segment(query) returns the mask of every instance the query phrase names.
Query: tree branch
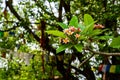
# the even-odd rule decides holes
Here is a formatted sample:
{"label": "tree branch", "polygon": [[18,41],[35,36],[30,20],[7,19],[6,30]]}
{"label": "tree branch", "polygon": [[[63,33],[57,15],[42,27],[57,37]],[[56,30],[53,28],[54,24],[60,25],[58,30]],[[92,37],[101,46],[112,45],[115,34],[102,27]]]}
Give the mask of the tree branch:
{"label": "tree branch", "polygon": [[120,55],[119,51],[118,53],[113,53],[101,52],[94,51],[91,49],[87,47],[86,50],[88,50],[93,53],[97,55],[101,55],[110,56],[120,56]]}
{"label": "tree branch", "polygon": [[6,1],[6,6],[9,7],[10,10],[19,21],[22,21],[23,20],[20,16],[15,10],[12,5],[12,4],[11,0],[7,0],[9,1]]}
{"label": "tree branch", "polygon": [[67,20],[70,21],[71,17],[71,16],[70,13],[71,15],[70,8],[70,0],[64,1],[66,0],[63,0],[63,6],[67,15]]}
{"label": "tree branch", "polygon": [[62,10],[63,0],[60,0],[59,9],[58,11],[59,15],[58,13],[59,16],[58,21],[61,22],[62,22]]}
{"label": "tree branch", "polygon": [[93,53],[92,55],[87,58],[83,61],[82,60],[82,64],[81,62],[79,66],[78,68],[79,68],[83,65],[96,54]]}
{"label": "tree branch", "polygon": [[[83,74],[84,75],[82,70],[79,69],[81,68],[77,68],[71,65],[70,64],[71,68],[72,68],[76,70],[76,72],[79,72],[79,74]],[[65,63],[64,62],[64,66],[68,67],[67,66],[69,65]]]}
{"label": "tree branch", "polygon": [[17,23],[19,22],[13,21],[1,21],[0,24],[3,23]]}

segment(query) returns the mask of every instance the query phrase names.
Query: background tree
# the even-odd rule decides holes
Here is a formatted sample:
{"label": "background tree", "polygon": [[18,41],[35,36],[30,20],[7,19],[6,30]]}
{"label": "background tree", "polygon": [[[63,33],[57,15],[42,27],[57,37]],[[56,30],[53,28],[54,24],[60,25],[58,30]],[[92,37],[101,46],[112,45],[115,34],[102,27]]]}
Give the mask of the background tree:
{"label": "background tree", "polygon": [[[45,63],[44,58],[45,54],[49,55],[50,57],[50,53],[54,53],[54,60],[51,65],[52,67],[56,66],[58,71],[60,72],[65,80],[67,79],[72,80],[78,80],[79,76],[79,74],[81,74],[87,78],[85,79],[92,80],[90,79],[95,80],[96,76],[94,72],[91,69],[92,66],[91,63],[94,63],[94,65],[98,67],[99,64],[95,64],[93,60],[89,59],[94,56],[93,55],[90,54],[92,53],[84,54],[83,54],[79,52],[72,48],[73,52],[69,55],[64,54],[67,52],[63,51],[58,54],[56,54],[56,46],[53,45],[57,44],[57,38],[46,33],[44,32],[47,30],[57,30],[62,31],[63,29],[56,23],[58,22],[62,22],[68,24],[69,24],[71,19],[73,15],[77,16],[79,20],[79,22],[83,22],[83,15],[87,13],[91,15],[98,22],[95,24],[99,23],[104,25],[108,30],[101,34],[95,39],[99,40],[95,43],[92,44],[97,44],[98,50],[98,51],[102,51],[110,53],[115,52],[119,52],[119,47],[117,48],[113,46],[120,46],[118,45],[120,44],[116,45],[109,46],[109,40],[113,38],[110,36],[118,37],[119,35],[119,31],[118,33],[119,28],[120,20],[119,12],[120,2],[119,0],[104,0],[100,1],[96,0],[85,0],[87,1],[79,0],[73,0],[75,1],[69,0],[65,0],[67,1],[61,0],[22,0],[17,2],[12,0],[4,0],[6,1],[1,1],[1,5],[4,4],[4,5],[0,7],[0,9],[2,12],[0,18],[1,27],[0,32],[1,40],[1,44],[0,44],[2,48],[10,49],[14,51],[15,46],[16,47],[20,50],[26,52],[30,52],[31,49],[28,46],[28,44],[32,44],[31,45],[35,44],[41,47],[39,49],[42,53],[41,52],[42,68],[44,73],[44,67]],[[109,62],[108,57],[106,54],[102,54],[98,56],[95,56],[94,57],[96,62],[99,63],[102,61],[102,63],[109,64],[119,64],[119,57],[117,57],[113,56],[111,60],[112,60],[112,63]],[[79,68],[76,66],[71,65],[72,63],[76,58],[77,58],[80,63]],[[112,74],[107,74],[106,78],[108,78],[112,80],[115,80],[112,78],[119,78],[117,76],[113,77],[115,76]],[[76,71],[73,75],[71,72],[71,68],[75,70]],[[5,35],[5,31],[8,35],[8,31],[10,35],[9,37]],[[96,48],[94,46],[90,46],[93,47],[90,49],[92,49]],[[93,53],[97,53],[92,50],[91,51]],[[104,36],[105,37],[100,37],[100,36]],[[4,32],[4,36],[3,38],[3,34]],[[119,43],[119,40],[118,42],[115,43]],[[98,39],[99,36],[100,39]]]}

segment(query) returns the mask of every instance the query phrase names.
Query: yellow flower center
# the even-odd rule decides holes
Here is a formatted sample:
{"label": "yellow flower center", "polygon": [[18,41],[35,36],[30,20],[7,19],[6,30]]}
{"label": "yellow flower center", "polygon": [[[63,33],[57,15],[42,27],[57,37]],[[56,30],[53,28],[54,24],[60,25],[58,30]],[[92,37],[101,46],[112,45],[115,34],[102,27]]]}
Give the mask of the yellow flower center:
{"label": "yellow flower center", "polygon": [[68,37],[67,39],[66,37],[64,40],[63,38],[63,43],[67,44],[69,41]]}
{"label": "yellow flower center", "polygon": [[79,34],[75,34],[75,37],[78,38],[81,36]]}

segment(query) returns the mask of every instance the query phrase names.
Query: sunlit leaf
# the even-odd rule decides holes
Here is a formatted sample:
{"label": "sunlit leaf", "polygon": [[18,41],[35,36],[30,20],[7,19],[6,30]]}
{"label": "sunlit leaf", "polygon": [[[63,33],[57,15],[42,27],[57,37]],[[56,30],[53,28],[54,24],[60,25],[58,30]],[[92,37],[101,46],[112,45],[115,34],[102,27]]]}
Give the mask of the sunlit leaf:
{"label": "sunlit leaf", "polygon": [[78,26],[78,18],[75,16],[74,15],[70,21],[69,26],[79,27]]}
{"label": "sunlit leaf", "polygon": [[85,33],[86,32],[88,32],[86,31],[91,32],[93,30],[95,21],[93,20],[92,16],[88,15],[90,14],[85,14],[84,17],[84,24],[86,27]]}
{"label": "sunlit leaf", "polygon": [[[99,35],[108,30],[109,29],[103,29],[105,30],[100,29],[96,29],[88,33],[89,37],[91,37]],[[99,37],[101,37],[100,35]]]}
{"label": "sunlit leaf", "polygon": [[106,40],[110,40],[108,39],[113,38],[113,36],[98,36],[97,39]]}
{"label": "sunlit leaf", "polygon": [[60,23],[56,23],[59,24],[62,29],[65,29],[69,27],[65,24],[63,23],[58,22]]}
{"label": "sunlit leaf", "polygon": [[85,26],[79,23],[78,26],[81,30],[82,32],[85,28]]}
{"label": "sunlit leaf", "polygon": [[82,52],[83,46],[81,44],[78,44],[74,45],[74,46],[78,52]]}
{"label": "sunlit leaf", "polygon": [[95,29],[97,30],[93,30],[90,34],[90,36],[93,36],[101,34],[103,32],[99,29]]}
{"label": "sunlit leaf", "polygon": [[82,35],[77,39],[80,40],[86,40],[88,38],[86,36]]}
{"label": "sunlit leaf", "polygon": [[50,31],[45,31],[49,34],[53,34],[51,35],[57,36],[63,38],[65,38],[66,37],[64,33],[60,31],[56,30],[48,30]]}
{"label": "sunlit leaf", "polygon": [[112,42],[111,42],[110,46],[114,48],[120,48],[120,36],[116,38],[113,38]]}
{"label": "sunlit leaf", "polygon": [[93,26],[95,22],[92,22],[92,23],[85,27],[85,29],[81,32],[84,34],[88,34],[92,32],[93,30]]}
{"label": "sunlit leaf", "polygon": [[66,48],[70,48],[74,45],[70,44],[63,44],[65,45],[60,45],[58,49],[57,47],[56,53],[58,53],[66,49]]}
{"label": "sunlit leaf", "polygon": [[85,14],[84,17],[84,22],[85,26],[87,26],[94,22],[94,21],[91,15],[87,14]]}

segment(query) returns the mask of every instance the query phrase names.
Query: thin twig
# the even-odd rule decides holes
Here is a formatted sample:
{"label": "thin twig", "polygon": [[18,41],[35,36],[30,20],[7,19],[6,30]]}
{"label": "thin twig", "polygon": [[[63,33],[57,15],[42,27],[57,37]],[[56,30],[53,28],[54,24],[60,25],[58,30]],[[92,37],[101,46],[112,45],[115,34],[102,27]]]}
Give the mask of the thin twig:
{"label": "thin twig", "polygon": [[[20,22],[12,21],[1,21],[0,24],[5,23],[18,23]],[[28,24],[41,24],[38,22],[31,22]]]}
{"label": "thin twig", "polygon": [[13,21],[1,21],[0,24],[5,23],[17,23],[19,22]]}
{"label": "thin twig", "polygon": [[83,63],[79,63],[81,64],[77,67],[79,68],[84,64],[96,54],[93,53],[92,55],[87,58],[83,61],[81,62]]}

